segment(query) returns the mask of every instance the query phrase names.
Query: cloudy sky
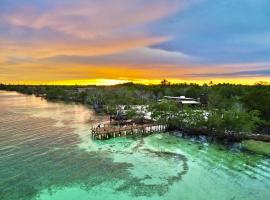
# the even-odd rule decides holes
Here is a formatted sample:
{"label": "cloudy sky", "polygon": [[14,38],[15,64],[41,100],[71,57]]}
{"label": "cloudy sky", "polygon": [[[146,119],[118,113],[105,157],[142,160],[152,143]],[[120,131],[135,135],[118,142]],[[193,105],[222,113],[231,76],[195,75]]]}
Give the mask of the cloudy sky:
{"label": "cloudy sky", "polygon": [[165,78],[174,82],[195,82],[202,83],[211,81],[218,82],[226,82],[253,83],[259,81],[270,81],[270,0],[75,0],[0,0],[0,82],[7,83],[56,84],[111,84],[131,81],[145,83],[156,83]]}

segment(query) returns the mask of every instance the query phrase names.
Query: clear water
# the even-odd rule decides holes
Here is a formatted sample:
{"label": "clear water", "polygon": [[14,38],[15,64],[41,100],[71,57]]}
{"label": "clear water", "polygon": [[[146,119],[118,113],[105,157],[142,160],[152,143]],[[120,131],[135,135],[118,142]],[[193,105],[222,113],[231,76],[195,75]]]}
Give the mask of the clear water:
{"label": "clear water", "polygon": [[87,200],[92,199],[99,200],[107,200],[116,199],[121,200],[134,199],[138,200],[149,199],[157,200],[161,199],[172,200],[262,200],[270,200],[270,159],[236,150],[230,150],[225,147],[181,138],[166,134],[158,134],[143,138],[121,138],[105,141],[93,141],[90,137],[90,129],[92,125],[106,119],[97,116],[90,110],[80,105],[48,102],[39,98],[24,95],[13,92],[0,91],[0,200]]}

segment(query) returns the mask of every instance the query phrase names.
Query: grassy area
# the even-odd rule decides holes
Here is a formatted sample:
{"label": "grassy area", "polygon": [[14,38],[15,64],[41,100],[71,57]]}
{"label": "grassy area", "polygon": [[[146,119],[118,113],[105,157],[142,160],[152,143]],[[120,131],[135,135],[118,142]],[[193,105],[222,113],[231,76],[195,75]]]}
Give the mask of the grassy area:
{"label": "grassy area", "polygon": [[247,150],[254,152],[258,154],[270,156],[270,143],[263,142],[261,141],[250,140],[246,140],[242,142],[242,146]]}

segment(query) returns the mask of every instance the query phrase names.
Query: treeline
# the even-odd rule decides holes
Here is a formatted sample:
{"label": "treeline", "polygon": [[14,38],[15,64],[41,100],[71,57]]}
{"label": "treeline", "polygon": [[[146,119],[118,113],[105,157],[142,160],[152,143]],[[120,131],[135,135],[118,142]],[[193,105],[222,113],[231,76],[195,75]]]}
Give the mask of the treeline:
{"label": "treeline", "polygon": [[[52,86],[6,85],[0,84],[0,90],[7,90],[16,91],[27,94],[34,94],[37,96],[43,96],[48,99],[58,99],[68,101],[76,101],[94,107],[97,111],[111,114],[115,109],[116,105],[150,105],[154,115],[166,116],[162,120],[170,119],[170,124],[173,123],[183,126],[206,127],[209,129],[225,131],[249,132],[254,131],[260,133],[270,133],[270,86],[262,84],[252,85],[254,86],[229,84],[204,85],[190,84],[172,84],[164,81],[159,85],[145,85],[129,83],[112,86]],[[183,109],[171,102],[161,106],[158,100],[165,96],[185,96],[203,100],[205,106],[196,109],[186,108]],[[180,108],[182,111],[182,115],[171,114],[178,113]],[[188,115],[190,116],[190,121],[185,120]],[[205,113],[209,113],[205,122]],[[196,124],[187,124],[192,122]],[[163,113],[159,112],[163,109]],[[174,115],[173,121],[171,119]]]}

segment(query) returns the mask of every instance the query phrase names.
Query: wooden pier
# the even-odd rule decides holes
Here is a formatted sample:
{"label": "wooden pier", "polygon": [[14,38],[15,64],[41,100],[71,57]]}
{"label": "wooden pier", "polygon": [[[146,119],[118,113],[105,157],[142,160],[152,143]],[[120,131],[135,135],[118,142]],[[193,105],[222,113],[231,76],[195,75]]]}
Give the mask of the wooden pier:
{"label": "wooden pier", "polygon": [[104,140],[117,137],[121,137],[131,135],[148,135],[153,133],[164,132],[166,129],[166,125],[156,124],[132,125],[120,126],[116,126],[108,124],[107,124],[103,126],[105,127],[96,127],[92,129],[92,137],[95,139]]}

